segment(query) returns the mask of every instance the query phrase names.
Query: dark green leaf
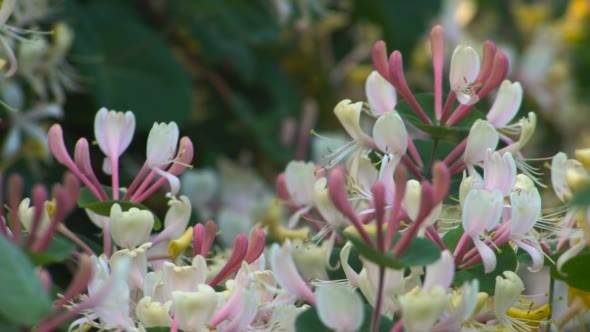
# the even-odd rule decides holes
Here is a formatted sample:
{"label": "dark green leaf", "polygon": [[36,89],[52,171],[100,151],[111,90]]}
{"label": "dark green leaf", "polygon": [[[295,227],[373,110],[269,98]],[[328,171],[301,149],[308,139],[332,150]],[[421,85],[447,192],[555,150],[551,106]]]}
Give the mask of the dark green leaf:
{"label": "dark green leaf", "polygon": [[407,102],[403,101],[399,102],[395,108],[402,118],[419,129],[435,138],[454,139],[463,137],[468,133],[472,125],[476,120],[484,118],[483,114],[474,108],[467,116],[454,126],[438,125],[434,113],[434,95],[430,93],[424,93],[422,94],[416,94],[416,99],[432,122],[430,125],[423,122],[417,115]]}
{"label": "dark green leaf", "polygon": [[589,185],[580,190],[573,198],[571,202],[571,204],[581,206],[589,206],[590,204],[590,185]]}
{"label": "dark green leaf", "polygon": [[[92,194],[89,189],[85,187],[81,189],[78,201],[78,206],[81,208],[88,209],[102,216],[110,216],[111,208],[113,204],[119,204],[124,212],[132,208],[138,208],[136,209],[151,211],[150,209],[145,206],[141,204],[128,201],[120,200],[116,200],[98,201]],[[154,219],[154,230],[158,230],[162,227],[162,223],[155,213],[152,212]]]}
{"label": "dark green leaf", "polygon": [[[361,256],[379,265],[395,269],[402,269],[413,266],[420,265],[426,265],[434,262],[440,257],[441,249],[427,239],[414,237],[410,242],[407,248],[400,257],[393,257],[392,252],[381,253],[375,248],[369,246],[358,236],[342,232],[343,237],[351,241]],[[394,243],[398,241],[401,236],[400,232],[394,235]]]}
{"label": "dark green leaf", "polygon": [[[61,262],[71,255],[71,254],[76,248],[75,244],[66,239],[60,235],[55,235],[52,240],[49,246],[45,251],[41,252],[37,252],[27,251],[27,253],[35,265],[46,265],[52,263]],[[26,238],[22,241],[26,241]]]}
{"label": "dark green leaf", "polygon": [[554,266],[552,270],[552,276],[556,279],[562,280],[570,286],[586,292],[590,292],[590,279],[588,276],[588,268],[590,265],[590,249],[586,248],[577,255],[564,263],[562,266],[562,273],[558,272]]}
{"label": "dark green leaf", "polygon": [[0,236],[0,278],[0,289],[2,296],[0,296],[0,315],[10,322],[30,326],[34,325],[38,322],[51,311],[51,302],[45,291],[40,283],[33,266],[25,254],[20,249],[10,242],[4,236]]}
{"label": "dark green leaf", "polygon": [[496,277],[502,275],[504,271],[511,271],[515,272],[518,264],[516,253],[508,243],[507,243],[499,247],[499,251],[496,253],[497,259],[497,265],[494,271],[486,274],[482,263],[475,265],[475,266],[457,271],[455,275],[453,285],[459,287],[465,282],[477,278],[479,282],[480,291],[493,295],[495,291],[495,287]]}
{"label": "dark green leaf", "polygon": [[447,232],[443,237],[443,241],[448,250],[452,253],[455,249],[461,237],[464,233],[464,231],[462,225],[459,225],[459,226]]}
{"label": "dark green leaf", "polygon": [[175,58],[170,47],[159,33],[146,25],[141,19],[130,1],[105,0],[101,1],[69,2],[69,13],[76,36],[73,47],[74,52],[79,60],[78,67],[89,83],[86,87],[94,97],[97,108],[105,106],[110,109],[135,111],[137,127],[144,130],[149,130],[155,121],[175,121],[179,123],[185,122],[192,105],[191,82],[189,74]]}

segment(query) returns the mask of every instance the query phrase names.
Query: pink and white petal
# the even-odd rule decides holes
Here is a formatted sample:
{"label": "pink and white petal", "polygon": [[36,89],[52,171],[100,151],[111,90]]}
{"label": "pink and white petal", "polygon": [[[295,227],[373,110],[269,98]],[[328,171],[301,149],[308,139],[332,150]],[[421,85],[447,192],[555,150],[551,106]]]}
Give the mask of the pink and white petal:
{"label": "pink and white petal", "polygon": [[349,242],[347,242],[340,252],[340,261],[342,265],[342,268],[347,278],[351,285],[355,287],[359,287],[359,274],[354,271],[349,264],[348,261],[351,249],[352,249],[352,244]]}
{"label": "pink and white petal", "polygon": [[287,241],[281,246],[275,243],[271,248],[270,257],[270,265],[277,281],[281,286],[284,289],[288,292],[299,297],[313,305],[316,303],[316,298],[297,270],[291,254],[290,246],[290,241]]}
{"label": "pink and white petal", "polygon": [[581,239],[578,243],[571,247],[562,254],[559,258],[556,263],[557,270],[561,273],[563,273],[561,270],[564,264],[571,259],[579,254],[587,245],[587,241],[583,239]]}
{"label": "pink and white petal", "polygon": [[377,71],[373,71],[368,77],[366,81],[365,88],[366,95],[371,106],[378,114],[382,114],[393,111],[397,103],[396,91],[392,84],[383,78]]}
{"label": "pink and white petal", "polygon": [[528,270],[532,272],[536,272],[543,268],[544,262],[544,256],[542,251],[538,243],[528,243],[528,240],[518,240],[513,242],[522,249],[527,252],[532,259],[533,263],[532,266],[528,267]]}
{"label": "pink and white petal", "polygon": [[406,152],[408,144],[407,139],[407,132],[403,121],[397,112],[387,112],[379,117],[375,123],[373,129],[373,137],[377,146],[383,153],[392,154],[399,156],[404,155]]}
{"label": "pink and white petal", "polygon": [[444,289],[447,289],[452,284],[455,268],[454,259],[452,255],[448,250],[444,250],[441,254],[441,258],[426,267],[426,275],[422,289],[426,291],[435,286],[440,286]]}
{"label": "pink and white petal", "polygon": [[513,119],[517,112],[522,101],[523,92],[522,87],[519,82],[512,83],[508,80],[504,80],[500,86],[499,91],[491,108],[486,117],[487,119],[494,127],[499,128],[503,127]]}
{"label": "pink and white petal", "polygon": [[493,250],[477,237],[473,237],[473,242],[479,253],[483,263],[484,267],[484,272],[489,273],[493,271],[496,267],[497,261],[496,256]]}

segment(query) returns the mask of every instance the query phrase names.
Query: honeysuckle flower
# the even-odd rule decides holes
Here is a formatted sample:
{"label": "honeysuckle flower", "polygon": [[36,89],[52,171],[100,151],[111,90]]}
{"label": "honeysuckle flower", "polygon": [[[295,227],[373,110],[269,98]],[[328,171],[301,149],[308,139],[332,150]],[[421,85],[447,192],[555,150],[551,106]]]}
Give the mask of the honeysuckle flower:
{"label": "honeysuckle flower", "polygon": [[568,183],[567,178],[568,172],[577,172],[583,174],[587,173],[583,166],[578,160],[572,159],[568,159],[566,153],[560,152],[553,157],[551,165],[551,181],[553,189],[558,197],[563,203],[572,198],[572,191]]}
{"label": "honeysuckle flower", "polygon": [[181,195],[179,199],[172,197],[168,202],[169,207],[164,219],[164,230],[157,235],[151,240],[152,244],[156,244],[163,240],[167,239],[171,240],[180,237],[185,231],[191,215],[191,203],[187,196]]}
{"label": "honeysuckle flower", "polygon": [[340,162],[342,159],[351,154],[358,159],[358,155],[365,145],[374,146],[374,140],[362,130],[360,123],[360,118],[362,110],[362,102],[353,103],[349,100],[343,100],[337,104],[334,110],[334,113],[345,130],[352,139],[352,141],[345,144],[329,154],[325,157],[333,158],[328,165],[328,168],[332,167]]}
{"label": "honeysuckle flower", "polygon": [[87,303],[94,301],[99,302],[92,306],[93,313],[78,321],[72,322],[71,328],[79,323],[92,321],[97,318],[101,320],[101,326],[107,329],[112,329],[135,330],[135,325],[129,316],[130,310],[130,291],[126,281],[130,266],[130,258],[121,259],[112,264],[108,262],[106,257],[103,255],[97,258],[96,256],[91,257],[94,263],[95,273],[88,286],[88,298],[84,301]]}
{"label": "honeysuckle flower", "polygon": [[197,291],[197,285],[204,284],[207,273],[207,264],[204,257],[199,255],[193,258],[192,265],[188,266],[178,266],[173,263],[168,262],[164,262],[162,270],[163,294],[165,301],[172,299],[173,292],[178,291],[192,292]]}
{"label": "honeysuckle flower", "polygon": [[513,119],[517,112],[522,101],[523,90],[521,85],[517,82],[512,83],[508,80],[504,80],[500,86],[498,93],[490,110],[486,116],[487,121],[496,128],[501,128],[505,126]]}
{"label": "honeysuckle flower", "polygon": [[490,191],[497,189],[505,196],[509,194],[513,187],[516,177],[516,165],[511,153],[509,152],[502,154],[498,152],[494,152],[490,149],[488,149],[485,156],[483,168],[484,170],[484,175],[483,180],[485,189]]}
{"label": "honeysuckle flower", "polygon": [[488,122],[484,120],[477,120],[472,126],[468,136],[463,158],[471,175],[474,171],[473,166],[484,160],[487,149],[495,150],[499,140],[499,136],[495,128]]}
{"label": "honeysuckle flower", "polygon": [[[420,211],[421,206],[420,206],[422,191],[421,183],[413,179],[407,181],[405,194],[403,199],[402,206],[404,207],[409,218],[416,221]],[[442,202],[434,207],[430,213],[420,227],[422,236],[425,228],[434,224],[440,215],[442,208]]]}
{"label": "honeysuckle flower", "polygon": [[292,161],[288,163],[288,164],[285,170],[285,177],[286,187],[292,202],[298,205],[310,206],[313,205],[313,190],[316,179],[315,173],[317,168],[313,162]]}
{"label": "honeysuckle flower", "polygon": [[429,331],[437,321],[449,303],[449,297],[444,288],[436,286],[428,290],[422,290],[416,289],[400,296],[399,301],[403,315],[401,319],[406,330],[410,332]]}
{"label": "honeysuckle flower", "polygon": [[475,50],[472,47],[464,45],[458,45],[454,51],[451,60],[449,75],[450,87],[455,93],[458,99],[461,104],[470,105],[476,103],[479,99],[477,92],[482,86],[482,82],[475,82],[480,70],[480,63],[479,56]]}
{"label": "honeysuckle flower", "polygon": [[441,287],[445,289],[449,288],[453,280],[455,268],[453,257],[449,250],[443,250],[439,259],[426,267],[426,276],[423,284],[422,289],[426,291],[432,288],[437,286]]}
{"label": "honeysuckle flower", "polygon": [[[22,224],[27,231],[31,232],[35,216],[35,207],[30,205],[31,203],[29,198],[24,198],[21,202],[18,209],[19,211],[18,215]],[[48,229],[50,221],[49,210],[53,211],[55,208],[55,202],[45,201],[42,208],[43,211],[40,214],[40,218],[37,230],[38,234],[43,233]]]}
{"label": "honeysuckle flower", "polygon": [[[509,151],[515,154],[521,151],[524,146],[529,142],[533,135],[535,131],[536,127],[536,114],[532,112],[528,112],[527,117],[522,118],[515,124],[511,126],[513,128],[508,128],[508,130],[512,129],[513,131],[520,130],[520,136],[518,140],[501,149],[500,152],[505,152]],[[523,171],[527,171],[524,168]]]}
{"label": "honeysuckle flower", "polygon": [[130,259],[127,281],[127,284],[131,290],[143,290],[145,277],[148,271],[146,251],[151,247],[151,243],[145,243],[139,247],[131,250],[127,249],[123,249],[116,252],[111,256],[109,263],[113,266],[120,263],[118,262],[123,259]]}
{"label": "honeysuckle flower", "polygon": [[144,296],[137,304],[135,310],[135,314],[138,320],[145,328],[156,327],[170,327],[171,323],[170,310],[172,305],[172,301],[168,301],[162,304],[162,303],[156,301],[152,301],[152,298],[148,296]]}
{"label": "honeysuckle flower", "polygon": [[376,71],[372,71],[367,78],[365,85],[365,91],[369,104],[374,112],[381,115],[393,111],[397,103],[396,89]]}
{"label": "honeysuckle flower", "polygon": [[291,243],[288,239],[282,246],[275,244],[272,245],[270,251],[270,265],[277,281],[281,286],[285,290],[291,294],[301,298],[315,306],[316,302],[316,297],[302,278],[297,270],[291,255]]}
{"label": "honeysuckle flower", "polygon": [[324,176],[314,182],[314,190],[313,195],[314,205],[321,215],[326,222],[330,225],[334,227],[338,227],[347,226],[348,222],[347,220],[338,209],[336,209],[329,197],[327,186],[327,180]]}
{"label": "honeysuckle flower", "polygon": [[200,331],[209,321],[215,313],[218,303],[218,296],[213,288],[204,284],[199,284],[196,290],[192,292],[184,291],[176,291],[172,292],[172,297],[174,316],[174,320],[178,323],[178,327],[184,331]]}
{"label": "honeysuckle flower", "polygon": [[320,285],[316,289],[318,315],[323,324],[329,328],[339,332],[352,331],[357,331],[363,323],[364,313],[362,301],[358,294],[348,284],[329,283]]}
{"label": "honeysuckle flower", "polygon": [[533,228],[536,222],[540,218],[541,212],[541,197],[536,187],[528,191],[523,190],[518,192],[514,192],[510,194],[511,213],[510,228],[510,239],[519,247],[527,252],[531,257],[534,263],[528,270],[537,271],[543,267],[544,259],[543,253],[536,237],[529,235],[529,233]]}
{"label": "honeysuckle flower", "polygon": [[[487,293],[479,293],[479,279],[474,279],[469,282],[465,282],[458,292],[454,294],[451,300],[452,306],[440,320],[440,321],[433,326],[432,331],[435,332],[458,331],[466,331],[472,317],[476,312],[478,303],[487,301]],[[483,299],[478,295],[482,295]]]}
{"label": "honeysuckle flower", "polygon": [[405,154],[408,146],[408,138],[406,129],[402,119],[397,112],[387,112],[380,116],[375,123],[373,129],[373,138],[378,149],[384,153],[395,155],[398,159]]}
{"label": "honeysuckle flower", "polygon": [[481,239],[484,235],[486,231],[492,231],[499,223],[503,208],[503,196],[499,190],[489,191],[481,189],[472,189],[465,199],[463,207],[462,222],[465,232],[472,240],[483,261],[485,272],[488,273],[494,270],[496,265],[496,257],[492,249],[485,244]]}
{"label": "honeysuckle flower", "polygon": [[330,255],[333,247],[329,240],[324,241],[321,245],[315,245],[311,243],[304,244],[299,240],[294,240],[292,244],[292,254],[293,260],[298,269],[299,272],[305,280],[317,279],[322,280],[329,280],[326,268],[329,266]]}
{"label": "honeysuckle flower", "polygon": [[496,318],[501,325],[508,328],[512,328],[516,330],[527,325],[514,319],[507,315],[507,311],[517,302],[522,292],[525,288],[523,283],[516,273],[509,271],[503,272],[504,277],[500,276],[496,276],[496,284],[493,303],[493,310]]}
{"label": "honeysuckle flower", "polygon": [[110,215],[110,231],[113,241],[120,247],[131,249],[134,248],[143,243],[148,239],[154,224],[154,215],[149,211],[132,207],[127,211],[122,211],[121,207],[118,203],[112,204]]}
{"label": "honeysuckle flower", "polygon": [[170,185],[170,191],[172,195],[176,195],[180,189],[180,181],[176,176],[164,170],[171,163],[175,162],[174,157],[175,157],[179,140],[179,130],[177,125],[174,121],[169,123],[155,123],[149,133],[147,141],[147,152],[146,165],[159,175],[167,179]]}

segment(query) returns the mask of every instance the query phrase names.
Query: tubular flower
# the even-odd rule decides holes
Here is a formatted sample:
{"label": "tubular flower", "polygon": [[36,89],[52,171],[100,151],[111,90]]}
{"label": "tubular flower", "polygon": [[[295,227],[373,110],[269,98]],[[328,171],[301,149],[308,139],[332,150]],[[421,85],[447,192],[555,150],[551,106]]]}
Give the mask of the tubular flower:
{"label": "tubular flower", "polygon": [[482,82],[475,82],[480,70],[480,63],[479,56],[475,50],[472,47],[463,45],[458,45],[455,49],[452,56],[451,61],[449,76],[451,90],[455,92],[457,98],[461,104],[471,105],[479,101],[479,97],[477,95],[478,90],[482,87]]}

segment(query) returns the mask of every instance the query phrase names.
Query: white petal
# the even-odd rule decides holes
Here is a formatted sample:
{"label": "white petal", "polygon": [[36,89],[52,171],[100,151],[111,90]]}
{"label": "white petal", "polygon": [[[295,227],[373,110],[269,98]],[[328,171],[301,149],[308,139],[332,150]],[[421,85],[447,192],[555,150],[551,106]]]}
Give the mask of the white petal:
{"label": "white petal", "polygon": [[368,77],[366,81],[365,88],[366,94],[370,105],[378,114],[382,114],[392,111],[396,105],[397,101],[396,92],[395,88],[376,71],[373,71]]}
{"label": "white petal", "polygon": [[407,149],[407,132],[403,121],[397,112],[387,112],[378,118],[373,128],[373,137],[378,148],[384,153],[400,156],[405,154]]}
{"label": "white petal", "polygon": [[498,144],[499,136],[494,127],[488,122],[484,120],[477,120],[473,125],[469,133],[464,154],[464,160],[467,165],[474,165],[483,160],[488,149],[495,150]]}
{"label": "white petal", "polygon": [[333,283],[320,285],[316,291],[317,299],[317,309],[320,320],[328,327],[337,331],[355,331],[359,329],[362,324],[364,313],[362,301],[358,294],[348,284],[341,284]]}
{"label": "white petal", "polygon": [[487,119],[494,127],[499,128],[503,127],[513,119],[517,112],[522,101],[523,92],[522,87],[519,82],[512,83],[507,80],[502,82],[495,100],[491,108],[486,117]]}
{"label": "white petal", "polygon": [[479,253],[482,259],[484,266],[484,272],[489,273],[493,271],[496,267],[497,261],[496,256],[493,250],[484,243],[478,238],[473,238],[473,242]]}
{"label": "white petal", "polygon": [[476,79],[480,69],[480,63],[479,56],[475,50],[472,47],[464,45],[458,45],[454,51],[451,60],[449,76],[451,89],[456,91],[462,89],[470,83],[471,83]]}

